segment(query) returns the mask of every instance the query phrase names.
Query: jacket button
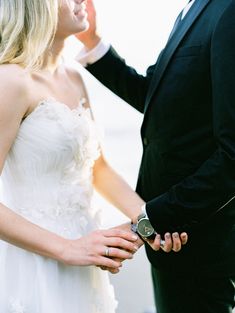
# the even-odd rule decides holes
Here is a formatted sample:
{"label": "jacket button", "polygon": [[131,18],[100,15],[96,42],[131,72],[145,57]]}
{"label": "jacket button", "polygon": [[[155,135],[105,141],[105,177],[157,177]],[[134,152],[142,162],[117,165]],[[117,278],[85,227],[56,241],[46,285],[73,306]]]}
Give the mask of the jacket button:
{"label": "jacket button", "polygon": [[143,143],[146,147],[148,144],[149,143],[147,138],[145,136],[143,139]]}

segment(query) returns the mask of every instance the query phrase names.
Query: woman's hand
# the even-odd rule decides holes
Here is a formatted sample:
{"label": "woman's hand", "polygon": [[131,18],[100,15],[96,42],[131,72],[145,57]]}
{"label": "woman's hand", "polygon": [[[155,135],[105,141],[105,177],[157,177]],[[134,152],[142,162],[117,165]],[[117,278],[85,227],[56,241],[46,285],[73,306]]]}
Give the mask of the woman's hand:
{"label": "woman's hand", "polygon": [[128,259],[132,259],[133,255],[138,248],[136,245],[137,236],[131,232],[126,231],[121,229],[110,229],[108,230],[98,230],[76,240],[69,240],[66,245],[62,254],[61,259],[62,262],[68,265],[74,265],[85,266],[94,265],[102,267],[106,267],[111,269],[117,272],[122,265],[120,260]]}
{"label": "woman's hand", "polygon": [[[132,232],[131,228],[131,224],[129,223],[126,223],[116,226],[113,228],[111,229],[117,230],[121,230],[127,232],[132,236],[134,235],[135,237],[135,242],[134,240],[135,247],[135,251],[133,251],[133,254],[138,251],[138,250],[144,243],[144,241],[138,236],[134,233]],[[119,268],[112,268],[105,266],[101,266],[102,271],[103,270],[106,270],[113,274],[117,274],[119,272]],[[127,259],[125,258],[113,258],[113,260],[121,263]]]}

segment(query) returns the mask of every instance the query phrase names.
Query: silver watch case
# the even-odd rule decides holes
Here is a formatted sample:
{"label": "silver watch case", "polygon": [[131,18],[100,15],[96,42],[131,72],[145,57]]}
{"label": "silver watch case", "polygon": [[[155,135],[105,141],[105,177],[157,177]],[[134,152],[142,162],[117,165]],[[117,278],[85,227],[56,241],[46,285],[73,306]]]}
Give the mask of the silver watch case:
{"label": "silver watch case", "polygon": [[146,215],[146,214],[142,213],[138,218],[137,225],[137,231],[140,236],[147,239],[154,237],[156,233],[154,229]]}

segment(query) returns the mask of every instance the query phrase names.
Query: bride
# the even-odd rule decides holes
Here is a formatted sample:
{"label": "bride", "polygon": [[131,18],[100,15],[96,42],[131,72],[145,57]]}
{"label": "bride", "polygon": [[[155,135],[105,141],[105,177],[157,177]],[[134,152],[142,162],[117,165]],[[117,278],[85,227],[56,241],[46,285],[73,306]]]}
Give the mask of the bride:
{"label": "bride", "polygon": [[138,215],[144,202],[106,162],[101,152],[87,94],[81,77],[75,70],[65,67],[61,60],[65,40],[68,36],[85,30],[88,26],[84,0],[2,0],[0,8],[0,165],[2,187],[2,197],[0,207],[0,282],[0,313],[114,313],[116,305],[112,288],[109,283],[107,271],[102,271],[100,267],[114,273],[118,272],[123,260],[132,258],[134,253],[142,243],[135,234],[128,230],[130,226],[100,231],[96,214],[91,205],[93,186],[112,203],[131,219]]}

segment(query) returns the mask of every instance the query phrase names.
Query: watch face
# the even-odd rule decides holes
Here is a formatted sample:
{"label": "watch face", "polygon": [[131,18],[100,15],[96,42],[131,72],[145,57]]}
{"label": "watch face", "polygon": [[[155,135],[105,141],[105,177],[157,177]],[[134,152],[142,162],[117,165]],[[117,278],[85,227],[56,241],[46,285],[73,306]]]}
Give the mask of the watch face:
{"label": "watch face", "polygon": [[155,231],[150,222],[149,219],[145,218],[144,218],[139,221],[137,226],[137,230],[140,235],[141,236],[147,238],[154,234]]}

